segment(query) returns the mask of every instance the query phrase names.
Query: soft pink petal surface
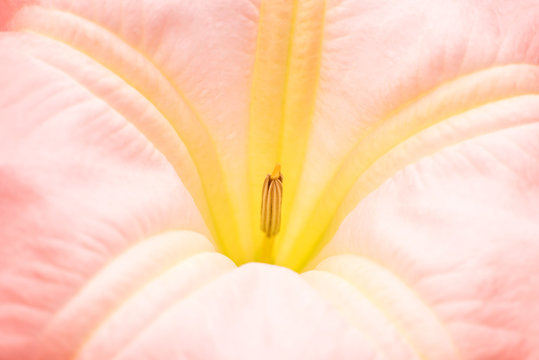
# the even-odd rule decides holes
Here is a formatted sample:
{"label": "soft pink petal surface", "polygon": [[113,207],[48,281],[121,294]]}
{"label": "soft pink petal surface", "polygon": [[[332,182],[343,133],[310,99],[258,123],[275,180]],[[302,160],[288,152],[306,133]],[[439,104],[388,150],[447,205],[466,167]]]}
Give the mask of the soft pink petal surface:
{"label": "soft pink petal surface", "polygon": [[[487,7],[485,2],[453,2],[424,4],[425,19],[408,22],[407,27],[422,29],[408,33],[400,28],[386,27],[389,20],[367,28],[385,27],[386,33],[375,32],[392,44],[380,49],[376,38],[359,31],[349,37],[368,45],[356,48],[358,52],[355,59],[349,50],[340,51],[337,60],[360,59],[370,71],[357,71],[347,66],[349,76],[338,79],[340,96],[369,97],[370,101],[349,101],[342,106],[361,103],[364,120],[383,118],[370,134],[372,138],[361,141],[348,169],[362,169],[337,213],[335,228],[360,199],[364,198],[339,228],[333,239],[312,263],[313,268],[321,259],[338,254],[358,254],[359,260],[347,259],[343,268],[362,268],[361,257],[390,270],[404,286],[412,288],[418,300],[432,310],[451,338],[462,357],[474,359],[532,359],[537,357],[539,327],[534,319],[539,319],[539,283],[530,275],[539,272],[539,90],[538,86],[539,38],[535,30],[539,20],[537,2],[519,3],[522,7],[501,1]],[[389,312],[397,306],[387,302],[392,298],[371,290],[371,298]],[[353,6],[362,7],[367,13],[380,11],[385,5],[373,5],[365,9],[365,2],[355,2]],[[349,22],[350,26],[365,27],[373,18],[359,15],[364,21]],[[351,133],[346,127],[333,126],[319,133],[325,136],[328,131]],[[335,143],[343,150],[347,138],[354,144],[356,137],[336,134],[343,142]],[[397,329],[411,310],[403,310],[395,319]],[[402,16],[403,12],[381,12],[380,17]],[[332,265],[329,269],[342,275],[344,270]],[[380,152],[373,158],[368,152]],[[388,135],[392,141],[384,144]],[[400,57],[392,52],[407,54]],[[364,80],[370,85],[363,89]]]}
{"label": "soft pink petal surface", "polygon": [[[426,139],[433,143],[441,138],[437,149],[468,138],[525,122],[538,122],[532,115],[535,100],[503,104],[497,102],[519,96],[539,93],[539,37],[536,30],[539,19],[539,6],[536,1],[520,1],[517,6],[512,1],[329,1],[327,6],[318,95],[312,123],[312,133],[295,202],[289,216],[290,221],[285,230],[292,241],[281,243],[281,257],[294,256],[301,246],[306,257],[320,249],[306,247],[302,242],[293,240],[317,231],[324,232],[326,243],[342,220],[366,194],[375,189],[404,166],[435,151],[434,147],[422,143],[387,162],[380,161],[384,155],[408,139],[424,138],[421,131],[432,126],[434,135]],[[446,120],[464,114],[454,135],[449,139]],[[492,104],[472,116],[467,114],[468,110]],[[505,111],[505,116],[496,116],[498,111]]]}
{"label": "soft pink petal surface", "polygon": [[159,232],[177,229],[187,229],[209,234],[191,197],[168,162],[136,129],[105,103],[63,73],[20,51],[15,40],[2,36],[0,47],[11,50],[0,52],[0,68],[9,70],[0,72],[0,134],[1,138],[0,165],[0,227],[2,243],[0,250],[0,287],[2,336],[0,340],[0,357],[14,359],[11,350],[31,348],[36,336],[64,304],[110,259],[142,239]]}
{"label": "soft pink petal surface", "polygon": [[[347,217],[332,241],[320,254],[320,260],[328,255],[353,253],[379,264],[393,273],[436,313],[465,357],[473,359],[532,359],[538,356],[537,339],[539,328],[535,319],[539,318],[539,283],[532,274],[539,272],[539,146],[539,123],[526,126],[526,131],[511,129],[481,137],[444,150],[434,156],[407,167],[369,196]],[[533,116],[537,120],[539,112],[534,111]]]}
{"label": "soft pink petal surface", "polygon": [[[214,251],[215,235],[229,228],[232,238],[248,239],[249,230],[237,230],[248,222],[245,187],[246,159],[250,85],[261,4],[226,0],[209,2],[49,1],[16,12],[22,1],[0,4],[0,27],[23,32],[0,34],[0,346],[0,359],[190,358],[211,359],[271,358],[430,359],[538,359],[539,285],[533,275],[539,271],[539,39],[537,2],[485,1],[327,1],[319,84],[306,157],[286,234],[302,239],[303,229],[320,228],[328,242],[303,276],[270,265],[247,265],[237,269],[230,260]],[[299,249],[298,264],[317,251],[314,239],[310,246]],[[285,259],[304,243],[278,243]],[[212,213],[211,201],[221,200],[227,215]],[[336,215],[330,223],[317,218],[317,213]],[[226,191],[213,183],[217,179],[227,181]]]}
{"label": "soft pink petal surface", "polygon": [[175,358],[180,359],[296,359],[300,358],[317,359],[380,359],[374,353],[373,348],[360,332],[352,327],[332,309],[296,274],[287,269],[261,264],[248,264],[216,280],[187,299],[172,306],[164,311],[131,343],[122,350],[115,359],[132,359],[141,357],[151,359]]}
{"label": "soft pink petal surface", "polygon": [[[195,205],[167,160],[178,169],[191,166],[182,159],[181,145],[160,113],[138,90],[87,56],[49,38],[26,34],[2,34],[1,47],[9,50],[1,54],[2,73],[1,106],[2,164],[2,274],[0,359],[132,358],[160,358],[183,354],[192,358],[273,358],[278,354],[292,358],[304,355],[310,358],[376,358],[368,342],[294,273],[273,267],[249,267],[205,290],[198,301],[181,302],[185,297],[235,267],[228,258],[215,253],[209,241],[194,233],[174,230],[193,230],[210,237]],[[170,317],[160,314],[182,305],[180,315]],[[206,316],[216,322],[205,329],[199,322]],[[237,319],[238,326],[227,329],[231,318]],[[255,312],[259,317],[259,323],[249,326]],[[321,338],[328,339],[313,347],[313,341]],[[208,316],[212,303],[219,306]],[[265,320],[271,317],[275,318],[269,327]],[[220,319],[216,312],[227,316]]]}

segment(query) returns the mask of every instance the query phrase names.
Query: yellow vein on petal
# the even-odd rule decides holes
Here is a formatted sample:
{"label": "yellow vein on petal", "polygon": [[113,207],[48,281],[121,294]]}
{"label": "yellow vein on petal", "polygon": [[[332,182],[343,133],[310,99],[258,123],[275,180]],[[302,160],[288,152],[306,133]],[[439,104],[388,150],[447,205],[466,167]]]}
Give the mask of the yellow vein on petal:
{"label": "yellow vein on petal", "polygon": [[[398,276],[388,268],[370,258],[359,255],[346,254],[333,256],[321,262],[314,270],[332,274],[347,282],[360,292],[385,315],[421,359],[463,359],[451,336],[446,325],[420,295]],[[418,325],[419,331],[414,337],[405,326],[405,324]],[[435,341],[429,338],[433,334],[443,335]],[[420,313],[425,316],[417,318]]]}
{"label": "yellow vein on petal", "polygon": [[[536,116],[531,114],[515,118],[513,114],[505,114],[503,106],[507,103],[519,104],[523,107],[536,108],[539,114],[539,94],[524,94],[481,106],[464,113],[448,119],[449,123],[439,124],[438,129],[444,125],[443,138],[434,136],[435,129],[431,127],[423,131],[415,137],[402,142],[381,156],[359,176],[353,186],[339,206],[333,219],[330,228],[324,232],[330,234],[337,230],[338,225],[346,216],[362,199],[392,176],[409,165],[415,163],[423,158],[432,156],[449,147],[457,144],[504,131],[527,126],[537,124]],[[499,106],[496,110],[496,116],[492,116],[489,108]],[[465,120],[469,120],[465,132],[460,133],[459,129],[463,129]],[[475,112],[484,110],[486,114],[480,118]],[[502,122],[497,120],[505,115],[508,121]],[[457,127],[451,130],[446,128]]]}
{"label": "yellow vein on petal", "polygon": [[297,25],[298,9],[298,4],[299,0],[292,0],[292,10],[288,40],[287,54],[284,67],[285,67],[284,84],[282,94],[282,103],[280,109],[280,117],[279,134],[277,142],[277,156],[276,163],[280,164],[283,159],[283,150],[284,126],[286,119],[286,111],[289,89],[291,66],[293,53],[294,37]]}
{"label": "yellow vein on petal", "polygon": [[[346,304],[347,301],[354,302],[354,305],[362,305],[354,295],[367,302],[370,306],[368,310],[369,314],[383,318],[392,331],[396,333],[400,333],[395,323],[390,320],[387,315],[367,294],[361,291],[347,280],[338,275],[328,271],[324,270],[313,269],[301,274],[302,278],[337,310],[341,312],[343,318],[362,333],[370,342],[383,359],[392,360],[396,357],[390,357],[387,349],[383,347],[378,343],[380,340],[373,331],[372,325],[364,318],[358,319],[349,313]],[[415,354],[414,359],[420,358],[419,354],[413,349],[413,345],[405,339],[399,339],[403,344],[411,353]],[[342,293],[348,290],[354,293],[352,296],[348,293]],[[391,333],[385,329],[384,334]]]}
{"label": "yellow vein on petal", "polygon": [[274,167],[278,160],[278,144],[280,133],[280,124],[281,108],[283,100],[282,96],[286,71],[281,64],[286,61],[288,45],[291,21],[294,3],[286,0],[278,0],[272,1],[262,0],[260,6],[256,47],[249,106],[248,153],[247,164],[249,191],[249,206],[251,217],[251,229],[254,246],[257,254],[264,241],[263,235],[258,228],[255,216],[261,200],[258,190],[266,176]]}
{"label": "yellow vein on petal", "polygon": [[[149,134],[143,130],[141,126],[137,126],[136,121],[127,117],[123,116],[124,112],[103,97],[98,96],[90,87],[90,86],[80,81],[72,74],[70,74],[59,66],[53,64],[51,59],[45,59],[37,55],[36,59],[45,64],[63,72],[80,85],[87,89],[98,98],[102,100],[106,103],[119,114],[127,120],[139,130],[165,157],[170,163],[181,178],[181,171],[186,169],[176,167],[175,162],[171,161],[170,154],[161,150],[161,146],[148,136]],[[154,103],[134,86],[111,69],[109,68],[86,53],[65,42],[50,36],[46,34],[37,32],[33,30],[25,30],[25,32],[33,34],[54,41],[71,49],[89,58],[107,70],[113,75],[121,79],[126,85],[132,88],[152,105],[167,123],[171,126],[171,130],[176,133],[180,142],[185,146],[185,144],[177,130],[172,123]],[[208,209],[208,214],[213,218],[209,208],[209,203],[208,196],[204,188],[201,175],[198,168],[195,163],[193,156],[190,156],[190,160],[194,167],[197,173],[197,178],[200,183],[205,200],[203,207]],[[215,235],[214,221],[209,221],[209,227]],[[200,207],[202,205],[198,204],[196,205]]]}
{"label": "yellow vein on petal", "polygon": [[257,228],[256,210],[260,203],[259,189],[266,174],[279,162],[283,167],[283,176],[287,179],[286,191],[283,192],[283,227],[287,220],[286,208],[290,206],[301,171],[308,140],[319,76],[323,28],[325,13],[325,2],[318,0],[300,1],[274,0],[270,1],[264,0],[261,5],[250,102],[248,179],[251,188],[249,196],[255,247],[259,247],[262,242],[262,233]]}
{"label": "yellow vein on petal", "polygon": [[[58,41],[84,54],[116,74],[154,105],[170,123],[185,144],[199,173],[210,213],[211,221],[215,225],[216,231],[214,235],[219,246],[237,258],[243,258],[242,250],[234,244],[237,232],[237,222],[229,220],[235,216],[227,191],[226,181],[213,138],[197,111],[168,77],[144,54],[101,25],[75,14],[60,10],[47,9],[37,6],[29,6],[24,9],[15,20],[16,27],[31,31]],[[215,171],[219,173],[221,187],[210,194],[208,189],[215,189]],[[122,51],[130,54],[130,60],[135,60],[128,63],[123,60]],[[111,63],[110,57],[123,65],[114,67]],[[222,212],[229,214],[227,219],[215,215]],[[174,101],[166,101],[172,93]],[[196,135],[188,136],[189,132],[196,132]],[[111,41],[115,46],[106,46]],[[149,87],[154,91],[143,91]],[[137,71],[138,67],[147,71]],[[204,161],[196,160],[204,157]],[[216,207],[222,208],[218,212]]]}
{"label": "yellow vein on petal", "polygon": [[[325,1],[303,1],[299,3],[295,21],[293,41],[295,46],[290,48],[290,73],[286,90],[286,101],[283,105],[283,118],[279,149],[280,153],[280,160],[287,177],[287,185],[283,200],[283,213],[288,215],[283,217],[283,228],[286,228],[290,218],[289,214],[298,193],[297,189],[303,170],[316,103],[316,96],[319,86],[322,54],[323,48],[326,7]],[[277,239],[277,245],[283,241],[283,235]]]}
{"label": "yellow vein on petal", "polygon": [[[179,136],[175,136],[176,143],[173,145],[179,147],[173,152],[161,146],[168,141],[162,138],[161,134],[157,139],[146,136],[147,131],[144,123],[139,123],[138,119],[131,119],[129,122],[139,130],[157,150],[161,152],[177,171],[181,169],[188,174],[195,174],[196,178],[182,178],[183,183],[189,190],[191,195],[200,194],[205,197],[197,168],[193,162],[193,158],[189,156],[182,158],[182,153],[188,153],[184,143]],[[104,102],[120,117],[127,119],[133,116],[132,114],[121,107],[113,100],[99,94],[99,90],[92,84],[87,83],[80,76],[80,74],[76,74],[56,63],[54,59],[36,54],[34,59],[69,77],[73,82],[86,89],[97,98]],[[127,86],[144,99],[145,103],[144,107],[148,107],[143,111],[151,114],[143,116],[151,118],[155,117],[160,119],[161,122],[169,126],[171,131],[175,132],[170,123],[156,107],[153,103],[139,93],[138,91],[127,84]],[[197,204],[198,209],[204,214],[210,215],[207,202]],[[104,70],[108,72],[107,76],[118,77],[118,81],[125,83],[125,81],[105,67],[99,64]],[[52,41],[57,42],[55,39],[49,39]],[[66,46],[62,42],[60,46]],[[140,112],[136,115],[141,116]],[[210,227],[214,224],[208,224]],[[83,56],[87,55],[79,53]],[[133,109],[136,111],[141,109]],[[213,229],[212,233],[216,232]]]}
{"label": "yellow vein on petal", "polygon": [[[104,328],[118,310],[127,305],[140,294],[146,290],[153,284],[157,282],[166,276],[176,268],[187,265],[192,265],[191,263],[199,261],[203,259],[216,265],[220,265],[216,272],[210,274],[205,278],[190,275],[193,278],[192,287],[182,294],[181,297],[176,297],[174,302],[163,308],[160,308],[157,316],[153,316],[151,320],[144,325],[130,340],[130,343],[134,341],[149,327],[154,323],[169,309],[184,301],[225,274],[237,268],[236,265],[227,257],[219,253],[208,251],[201,251],[188,257],[179,259],[175,262],[165,267],[159,272],[153,275],[152,278],[141,284],[124,298],[121,303],[118,304],[108,312],[107,316],[88,333],[86,339],[78,348],[72,359],[77,359],[92,338],[103,328]],[[116,358],[115,354],[112,359]]]}
{"label": "yellow vein on petal", "polygon": [[[427,360],[428,359],[406,335],[405,330],[401,327],[399,327],[394,318],[388,314],[387,310],[371,297],[368,292],[361,289],[348,279],[347,279],[336,273],[325,270],[316,269],[303,273],[302,276],[305,280],[310,280],[310,277],[322,276],[324,275],[334,279],[331,280],[334,282],[342,281],[349,286],[368,301],[373,306],[372,310],[380,313],[392,327],[394,331],[398,333],[401,339],[414,356],[415,359]],[[342,316],[361,331],[359,324],[353,322],[346,316]],[[374,346],[377,350],[383,353],[383,350],[378,346]],[[325,294],[320,294],[323,296],[329,296]],[[312,284],[310,285],[318,291]],[[374,339],[370,341],[374,343]],[[384,359],[388,357],[384,355]]]}
{"label": "yellow vein on petal", "polygon": [[[36,346],[32,350],[37,352],[36,359],[55,359],[54,355],[65,351],[64,347],[55,345],[56,342],[63,342],[66,335],[71,335],[76,338],[75,343],[69,343],[69,352],[75,352],[83,338],[94,328],[94,319],[103,312],[108,313],[110,309],[101,307],[92,307],[88,309],[84,299],[92,303],[101,302],[110,307],[116,308],[119,302],[106,292],[94,290],[100,287],[114,290],[115,294],[125,293],[130,294],[138,288],[129,282],[135,278],[146,282],[152,279],[155,274],[160,274],[163,268],[168,268],[196,254],[215,251],[209,240],[200,234],[190,231],[166,231],[148,237],[133,244],[106,261],[87,281],[85,285],[78,289],[56,312],[36,342]],[[75,324],[78,331],[72,334],[65,334],[69,324]],[[82,308],[88,316],[79,317]],[[137,261],[137,266],[132,265]]]}
{"label": "yellow vein on petal", "polygon": [[[436,125],[448,119],[478,107],[520,95],[539,93],[539,81],[530,81],[530,77],[539,79],[539,66],[520,63],[490,68],[462,76],[439,86],[425,94],[415,102],[388,117],[383,119],[364,133],[350,152],[346,155],[333,173],[317,198],[313,199],[309,211],[301,221],[307,221],[293,234],[287,234],[286,241],[281,247],[277,263],[297,269],[302,268],[312,255],[317,253],[332,234],[325,234],[338,208],[359,177],[381,157],[395,147],[418,134],[425,129]],[[298,238],[313,239],[310,245],[297,241]],[[325,214],[321,215],[320,208],[326,209]],[[290,254],[294,254],[293,260]],[[462,91],[457,89],[463,87]]]}
{"label": "yellow vein on petal", "polygon": [[[315,246],[311,248],[306,258],[311,261],[307,268],[320,261],[316,256],[322,249],[329,242],[343,220],[359,203],[360,201],[399,171],[425,157],[432,156],[448,147],[485,136],[508,130],[529,126],[536,123],[536,119],[527,118],[516,123],[503,124],[487,124],[486,127],[480,130],[475,128],[473,132],[465,134],[465,136],[454,136],[451,141],[444,141],[428,148],[426,148],[420,144],[412,144],[413,137],[408,138],[404,141],[399,143],[384,153],[374,162],[369,165],[359,176],[350,189],[339,202],[334,215],[331,220],[323,230],[319,239]],[[364,178],[370,175],[370,171],[377,172],[377,165],[384,166],[383,161],[392,161],[392,155],[402,146],[408,146],[418,151],[403,162],[386,168],[382,175],[374,175],[376,185],[366,185],[363,183],[369,180]],[[539,93],[533,93],[529,94],[524,94],[485,104],[478,107],[459,114],[455,115],[445,120],[449,120],[461,116],[465,116],[470,112],[483,109],[485,107],[496,105],[504,101],[514,101],[535,98],[536,103],[539,103]],[[415,135],[424,134],[428,137],[427,133],[432,128],[428,128]]]}
{"label": "yellow vein on petal", "polygon": [[[213,256],[222,258],[218,261],[229,261],[227,268],[218,270],[222,271],[218,274],[213,274],[212,278],[205,281],[196,288],[189,291],[183,296],[164,308],[160,309],[159,313],[154,317],[130,339],[130,343],[135,343],[149,331],[154,324],[160,321],[164,318],[178,306],[182,303],[188,301],[205,288],[210,286],[215,282],[219,280],[226,275],[237,269],[236,265],[227,257],[219,253],[216,253]],[[124,351],[129,348],[129,343],[121,349],[109,360],[113,360],[121,357]],[[211,253],[201,254],[202,255],[212,255]]]}

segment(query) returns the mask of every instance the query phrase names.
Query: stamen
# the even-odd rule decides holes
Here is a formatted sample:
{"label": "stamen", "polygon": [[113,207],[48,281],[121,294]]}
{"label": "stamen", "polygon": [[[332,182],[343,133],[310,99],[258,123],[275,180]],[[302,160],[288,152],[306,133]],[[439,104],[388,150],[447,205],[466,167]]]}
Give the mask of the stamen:
{"label": "stamen", "polygon": [[283,178],[280,172],[280,165],[277,164],[272,173],[267,175],[264,181],[262,192],[261,215],[260,227],[267,237],[273,237],[280,231],[281,215],[282,193],[283,189],[282,186]]}

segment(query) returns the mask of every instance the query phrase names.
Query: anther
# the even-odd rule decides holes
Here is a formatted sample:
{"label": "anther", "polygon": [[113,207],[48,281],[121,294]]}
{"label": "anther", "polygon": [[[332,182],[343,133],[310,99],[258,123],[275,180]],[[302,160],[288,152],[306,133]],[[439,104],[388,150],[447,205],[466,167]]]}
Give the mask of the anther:
{"label": "anther", "polygon": [[267,237],[273,237],[280,231],[282,197],[283,187],[282,183],[283,179],[280,169],[281,168],[279,164],[277,164],[272,173],[267,175],[264,181],[262,192],[261,217],[260,227]]}

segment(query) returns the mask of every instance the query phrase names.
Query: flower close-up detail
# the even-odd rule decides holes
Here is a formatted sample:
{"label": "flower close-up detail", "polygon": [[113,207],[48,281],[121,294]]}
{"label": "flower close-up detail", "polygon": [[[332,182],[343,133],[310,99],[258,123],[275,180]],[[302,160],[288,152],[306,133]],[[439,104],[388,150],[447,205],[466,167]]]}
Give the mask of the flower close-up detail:
{"label": "flower close-up detail", "polygon": [[539,360],[539,28],[539,1],[527,0],[0,0],[0,360],[189,359]]}

